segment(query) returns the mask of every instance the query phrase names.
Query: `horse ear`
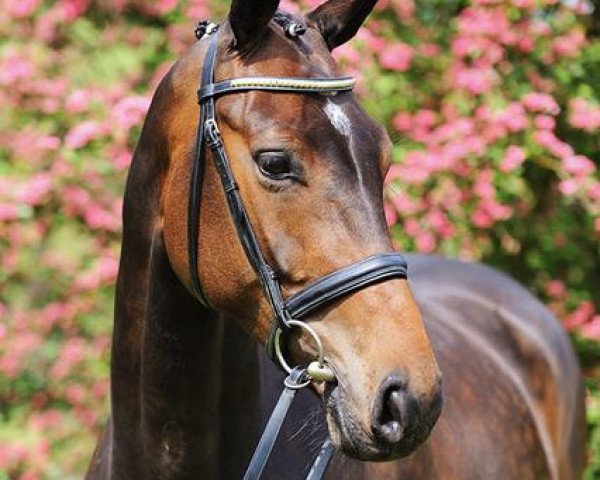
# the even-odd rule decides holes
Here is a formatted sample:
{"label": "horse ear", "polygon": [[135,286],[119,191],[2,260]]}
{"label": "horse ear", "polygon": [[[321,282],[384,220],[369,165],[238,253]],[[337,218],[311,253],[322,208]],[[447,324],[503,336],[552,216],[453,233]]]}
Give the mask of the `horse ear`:
{"label": "horse ear", "polygon": [[368,15],[372,10],[378,0],[329,0],[319,6],[307,15],[308,20],[320,31],[326,42],[330,51],[351,39],[356,33]]}
{"label": "horse ear", "polygon": [[276,11],[279,4],[279,0],[233,0],[229,16],[229,22],[235,39],[233,46],[236,50],[243,52],[252,49],[258,42],[264,33],[269,22]]}

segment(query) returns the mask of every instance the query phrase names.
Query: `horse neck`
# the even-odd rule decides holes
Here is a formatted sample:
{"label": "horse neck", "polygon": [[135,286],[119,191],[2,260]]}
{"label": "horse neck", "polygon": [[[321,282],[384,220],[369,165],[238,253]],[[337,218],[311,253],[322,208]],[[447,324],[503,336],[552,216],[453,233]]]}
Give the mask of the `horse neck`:
{"label": "horse neck", "polygon": [[[257,348],[254,341],[241,332],[233,320],[228,320],[200,306],[190,295],[173,272],[166,253],[158,216],[161,171],[156,159],[137,151],[131,170],[125,200],[123,245],[117,286],[112,354],[112,420],[113,428],[111,458],[113,478],[195,478],[202,471],[202,478],[240,478],[258,436],[260,421]],[[228,442],[234,442],[236,449],[227,451]]]}

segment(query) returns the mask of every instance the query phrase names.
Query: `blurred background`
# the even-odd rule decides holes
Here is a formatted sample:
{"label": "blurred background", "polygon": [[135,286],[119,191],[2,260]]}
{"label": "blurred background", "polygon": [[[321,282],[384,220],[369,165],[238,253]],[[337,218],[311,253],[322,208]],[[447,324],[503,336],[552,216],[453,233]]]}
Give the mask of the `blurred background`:
{"label": "blurred background", "polygon": [[[358,93],[367,110],[386,126],[394,142],[394,162],[386,182],[386,213],[397,248],[489,263],[515,277],[542,299],[556,314],[572,336],[586,375],[589,465],[585,480],[600,478],[600,120],[600,6],[581,0],[381,0],[370,20],[353,41],[335,51],[344,72],[358,77]],[[0,0],[0,480],[81,479],[108,411],[110,333],[121,230],[120,210],[126,172],[153,90],[175,59],[195,41],[193,31],[197,20],[224,18],[230,2],[223,0],[115,0]],[[283,1],[281,7],[295,12],[299,4]]]}

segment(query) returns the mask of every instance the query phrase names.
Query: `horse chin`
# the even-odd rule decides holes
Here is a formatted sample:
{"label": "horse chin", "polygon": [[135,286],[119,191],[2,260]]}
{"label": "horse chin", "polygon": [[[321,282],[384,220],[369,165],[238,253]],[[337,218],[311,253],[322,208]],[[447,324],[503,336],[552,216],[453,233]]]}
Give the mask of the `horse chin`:
{"label": "horse chin", "polygon": [[433,418],[415,422],[419,426],[411,431],[406,431],[400,441],[392,445],[380,442],[371,434],[363,428],[357,418],[350,413],[351,411],[339,387],[336,386],[326,397],[325,401],[326,409],[326,416],[330,438],[337,450],[349,457],[362,461],[390,461],[410,455],[422,444],[429,435],[437,419],[437,415]]}

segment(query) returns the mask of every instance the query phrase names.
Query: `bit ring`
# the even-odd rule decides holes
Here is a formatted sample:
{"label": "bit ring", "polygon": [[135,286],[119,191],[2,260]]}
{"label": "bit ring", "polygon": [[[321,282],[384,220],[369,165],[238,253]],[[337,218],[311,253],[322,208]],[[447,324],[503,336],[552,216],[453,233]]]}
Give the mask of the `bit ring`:
{"label": "bit ring", "polygon": [[[320,367],[324,367],[324,355],[322,343],[316,331],[311,326],[304,322],[290,319],[287,323],[291,326],[295,326],[300,328],[307,332],[314,340],[317,346],[318,353],[317,354],[317,361]],[[276,329],[274,343],[274,348],[276,356],[280,364],[287,373],[291,373],[292,369],[286,361],[283,356],[280,343],[281,335],[282,331],[280,327]]]}

